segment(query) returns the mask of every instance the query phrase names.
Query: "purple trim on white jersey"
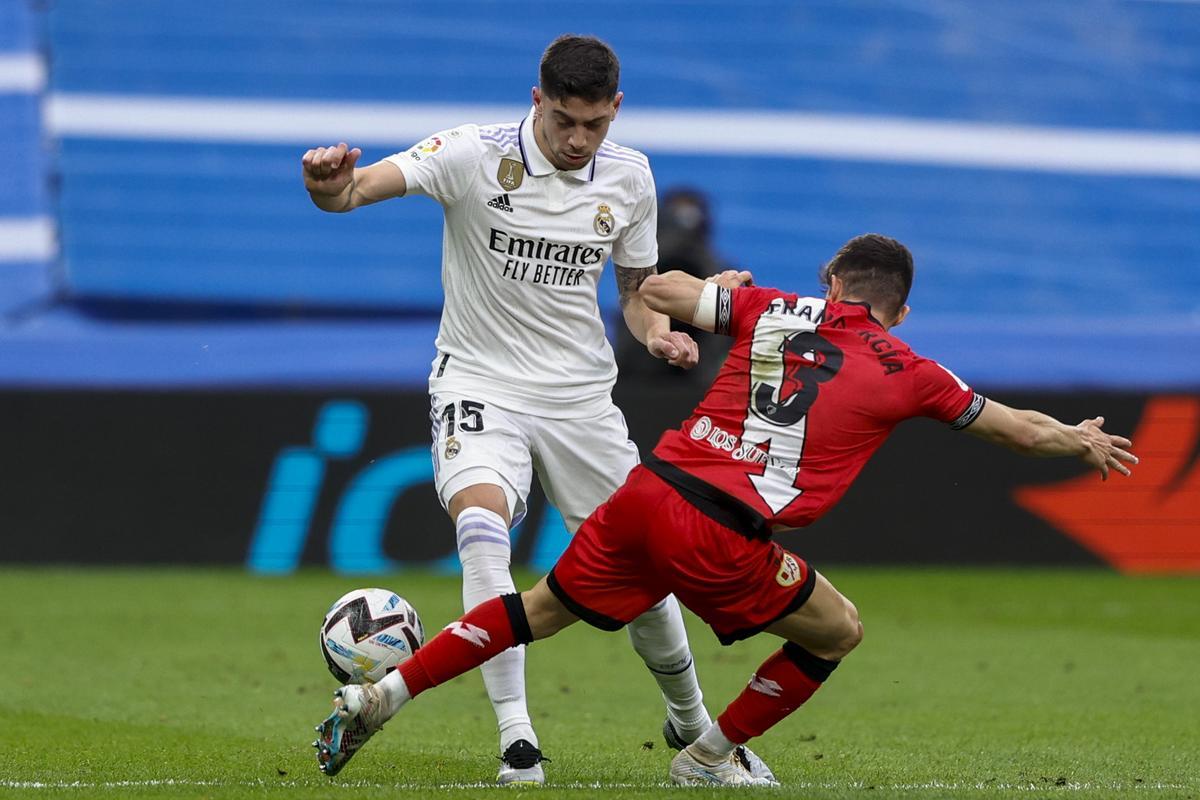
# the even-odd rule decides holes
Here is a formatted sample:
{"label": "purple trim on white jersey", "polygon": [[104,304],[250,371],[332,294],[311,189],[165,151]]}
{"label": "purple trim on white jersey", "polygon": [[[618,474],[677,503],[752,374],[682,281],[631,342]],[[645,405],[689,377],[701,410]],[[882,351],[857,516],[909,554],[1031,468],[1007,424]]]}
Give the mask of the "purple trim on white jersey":
{"label": "purple trim on white jersey", "polygon": [[602,144],[597,153],[597,157],[601,157],[623,162],[637,165],[648,171],[650,168],[648,158],[643,154],[635,150],[614,145],[607,141]]}
{"label": "purple trim on white jersey", "polygon": [[518,134],[523,128],[526,117],[519,125],[518,132],[517,143],[521,154],[523,165],[526,171],[530,176],[535,177],[527,157],[524,146],[523,137]]}
{"label": "purple trim on white jersey", "polygon": [[642,152],[616,144],[607,140],[605,140],[598,149],[601,152],[610,152],[633,157],[648,161],[647,157]]}
{"label": "purple trim on white jersey", "polygon": [[511,141],[519,136],[519,128],[514,125],[498,125],[496,126],[490,126],[480,131],[479,138],[487,141],[498,142],[505,140]]}
{"label": "purple trim on white jersey", "polygon": [[509,148],[513,145],[517,138],[516,136],[500,138],[493,138],[481,135],[479,140],[491,143],[501,148]]}
{"label": "purple trim on white jersey", "polygon": [[596,158],[603,158],[609,160],[617,161],[630,164],[648,169],[648,162],[639,160],[625,156],[602,152],[598,152]]}

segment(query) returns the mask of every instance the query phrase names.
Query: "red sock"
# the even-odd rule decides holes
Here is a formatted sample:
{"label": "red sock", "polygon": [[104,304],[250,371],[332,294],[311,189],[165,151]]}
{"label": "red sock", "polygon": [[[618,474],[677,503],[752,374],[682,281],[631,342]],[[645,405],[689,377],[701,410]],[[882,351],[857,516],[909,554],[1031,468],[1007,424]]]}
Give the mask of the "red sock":
{"label": "red sock", "polygon": [[741,744],[761,734],[801,706],[822,684],[839,662],[818,658],[802,648],[789,642],[767,659],[760,667],[745,690],[728,706],[717,720],[721,730],[730,741]]}
{"label": "red sock", "polygon": [[420,648],[398,668],[411,696],[415,696],[429,688],[443,683],[476,667],[508,648],[532,641],[520,594],[515,593],[494,598],[479,605],[445,628]]}

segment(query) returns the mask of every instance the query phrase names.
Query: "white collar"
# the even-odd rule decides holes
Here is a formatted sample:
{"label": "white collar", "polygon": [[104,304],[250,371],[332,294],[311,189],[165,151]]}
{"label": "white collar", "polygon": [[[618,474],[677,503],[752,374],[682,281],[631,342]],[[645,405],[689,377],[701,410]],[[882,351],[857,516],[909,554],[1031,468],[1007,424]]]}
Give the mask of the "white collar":
{"label": "white collar", "polygon": [[533,177],[543,177],[558,172],[584,182],[592,181],[595,170],[595,156],[586,164],[575,170],[560,170],[556,167],[546,158],[535,140],[533,121],[535,108],[531,107],[529,114],[522,122],[520,127],[519,144],[525,169],[528,174]]}

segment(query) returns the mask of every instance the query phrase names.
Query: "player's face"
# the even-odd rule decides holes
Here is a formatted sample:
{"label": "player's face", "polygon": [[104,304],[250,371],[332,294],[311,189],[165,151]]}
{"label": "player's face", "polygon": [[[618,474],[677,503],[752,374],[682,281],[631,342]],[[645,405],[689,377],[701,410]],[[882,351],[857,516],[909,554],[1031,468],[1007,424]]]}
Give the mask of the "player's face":
{"label": "player's face", "polygon": [[558,169],[567,171],[581,168],[590,161],[605,138],[621,102],[623,95],[619,91],[612,101],[588,102],[577,97],[551,98],[541,92],[540,88],[534,88],[533,97],[538,117],[535,121],[535,136],[548,160]]}

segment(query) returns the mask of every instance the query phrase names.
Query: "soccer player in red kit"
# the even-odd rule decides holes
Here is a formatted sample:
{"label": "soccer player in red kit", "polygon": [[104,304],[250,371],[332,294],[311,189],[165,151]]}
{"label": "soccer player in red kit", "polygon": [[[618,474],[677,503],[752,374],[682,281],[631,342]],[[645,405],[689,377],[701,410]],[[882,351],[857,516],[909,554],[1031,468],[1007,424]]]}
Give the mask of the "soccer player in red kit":
{"label": "soccer player in red kit", "polygon": [[806,526],[831,509],[898,422],[925,415],[1030,456],[1078,456],[1107,478],[1110,469],[1129,475],[1130,441],[1104,432],[1100,416],[1071,427],[1036,411],[1015,410],[981,396],[940,364],[917,355],[888,331],[905,319],[914,266],[908,249],[893,239],[869,233],[849,241],[821,271],[828,290],[824,299],[749,286],[749,273],[728,272],[706,282],[677,271],[647,278],[640,291],[648,306],[681,320],[735,338],[728,359],[702,402],[681,428],[663,435],[652,457],[633,470],[622,487],[587,519],[554,569],[530,591],[494,598],[451,624],[376,686],[345,686],[335,694],[335,710],[319,728],[318,760],[339,766],[412,697],[478,665],[509,647],[547,637],[579,619],[605,630],[618,630],[670,592],[711,626],[724,645],[766,631],[787,640],[704,734],[674,757],[670,778],[680,784],[761,785],[771,781],[753,776],[738,755],[740,745],[763,733],[805,702],[863,637],[856,607],[802,559],[771,541],[772,532]]}

